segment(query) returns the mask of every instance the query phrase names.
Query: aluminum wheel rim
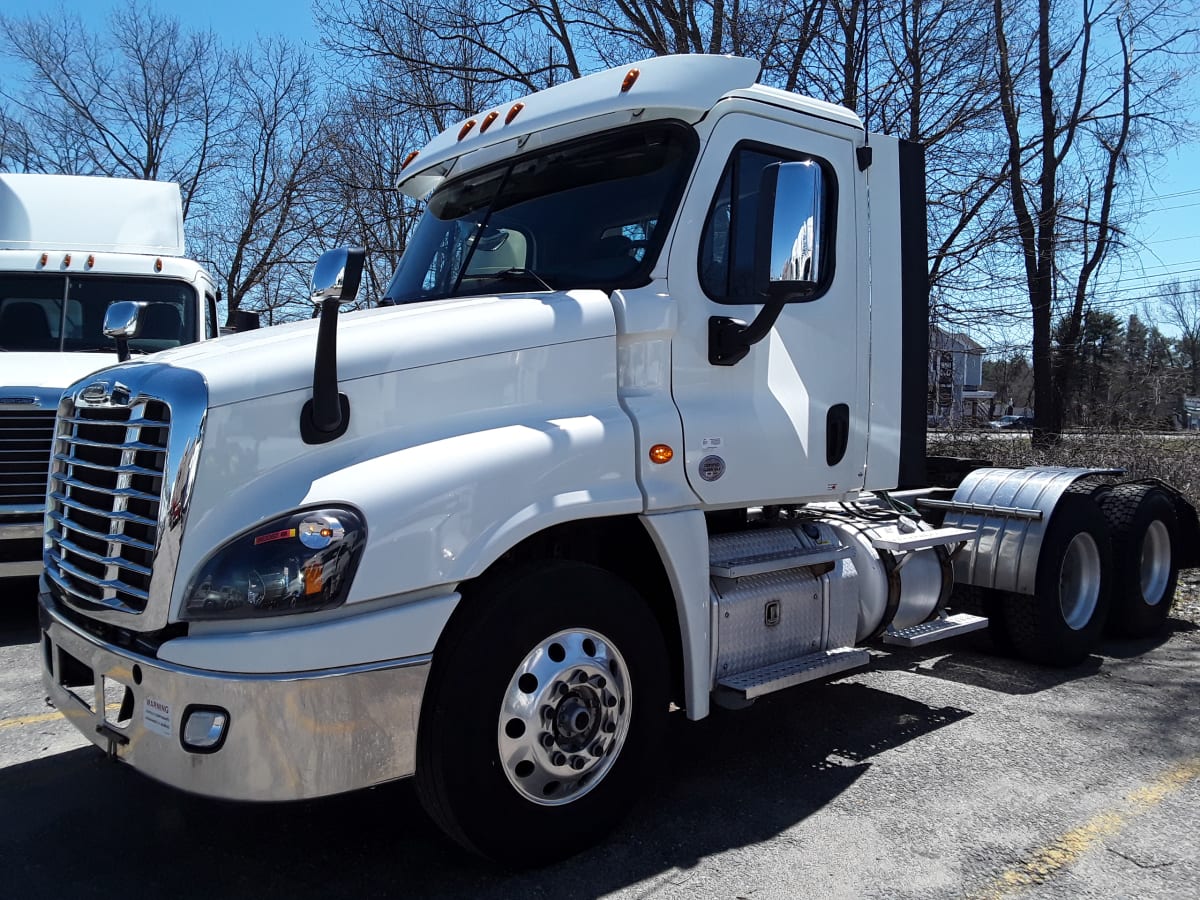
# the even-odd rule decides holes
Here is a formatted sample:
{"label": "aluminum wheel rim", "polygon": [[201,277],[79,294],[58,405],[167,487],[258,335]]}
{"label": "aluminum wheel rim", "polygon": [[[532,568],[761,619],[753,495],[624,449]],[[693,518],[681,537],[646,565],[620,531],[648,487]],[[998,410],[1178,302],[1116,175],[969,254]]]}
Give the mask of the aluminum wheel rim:
{"label": "aluminum wheel rim", "polygon": [[1150,524],[1143,539],[1140,566],[1140,586],[1142,596],[1147,605],[1154,606],[1163,600],[1170,576],[1171,564],[1170,534],[1164,522],[1155,518]]}
{"label": "aluminum wheel rim", "polygon": [[1092,619],[1098,602],[1100,587],[1100,558],[1096,543],[1089,533],[1081,532],[1073,536],[1063,556],[1059,580],[1059,598],[1061,614],[1067,626],[1076,631],[1083,629]]}
{"label": "aluminum wheel rim", "polygon": [[497,730],[499,757],[507,779],[522,796],[538,805],[555,806],[575,801],[598,785],[614,764],[628,735],[632,706],[626,663],[612,642],[596,631],[572,628],[555,634],[539,643],[521,660],[503,695]]}

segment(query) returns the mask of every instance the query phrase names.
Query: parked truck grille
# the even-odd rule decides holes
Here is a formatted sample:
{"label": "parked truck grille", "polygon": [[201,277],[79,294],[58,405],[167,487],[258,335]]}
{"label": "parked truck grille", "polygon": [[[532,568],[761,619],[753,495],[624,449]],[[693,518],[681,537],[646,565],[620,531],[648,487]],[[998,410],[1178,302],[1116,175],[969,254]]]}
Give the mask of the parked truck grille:
{"label": "parked truck grille", "polygon": [[155,550],[158,544],[159,515],[170,425],[170,410],[165,403],[148,399],[126,407],[86,407],[66,403],[58,420],[50,476],[48,536],[50,542],[46,557],[47,576],[77,604],[140,614],[146,609]]}
{"label": "parked truck grille", "polygon": [[30,410],[0,410],[0,506],[40,507],[44,503],[47,484],[47,475],[54,432],[55,410]]}

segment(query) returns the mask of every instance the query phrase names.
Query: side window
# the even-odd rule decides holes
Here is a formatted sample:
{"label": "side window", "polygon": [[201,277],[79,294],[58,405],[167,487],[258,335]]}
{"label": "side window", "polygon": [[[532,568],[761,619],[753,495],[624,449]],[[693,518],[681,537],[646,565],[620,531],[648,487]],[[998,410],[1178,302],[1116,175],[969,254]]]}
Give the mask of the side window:
{"label": "side window", "polygon": [[[801,273],[784,269],[774,276],[783,280],[803,280],[825,286],[832,275],[833,259],[831,238],[834,233],[836,194],[832,168],[809,156],[743,143],[734,149],[716,192],[701,238],[699,276],[702,289],[715,302],[734,304],[763,303],[766,299],[762,284],[756,284],[756,260],[764,250],[775,258],[777,248],[758,248],[757,243],[760,225],[778,212],[764,209],[760,201],[764,172],[781,163],[808,163],[820,167],[824,188],[819,200],[823,213],[818,219],[825,234],[820,236],[827,249],[819,255],[808,250],[814,238],[809,227],[805,258],[809,266]],[[796,255],[795,247],[806,233],[799,225],[787,242],[791,257]],[[786,236],[776,235],[777,242]]]}
{"label": "side window", "polygon": [[216,299],[212,294],[205,293],[205,334],[207,339],[211,339],[218,336],[218,323],[216,317]]}

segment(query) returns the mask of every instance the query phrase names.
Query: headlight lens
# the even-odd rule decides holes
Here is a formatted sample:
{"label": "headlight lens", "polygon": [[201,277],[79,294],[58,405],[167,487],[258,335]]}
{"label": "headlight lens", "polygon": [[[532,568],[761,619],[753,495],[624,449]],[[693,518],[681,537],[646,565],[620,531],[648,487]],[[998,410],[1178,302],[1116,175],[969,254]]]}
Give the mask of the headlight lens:
{"label": "headlight lens", "polygon": [[194,620],[249,618],[308,612],[335,607],[344,602],[365,542],[365,526],[359,513],[344,507],[301,511],[258,526],[229,541],[207,559],[188,585],[183,608],[183,618]]}

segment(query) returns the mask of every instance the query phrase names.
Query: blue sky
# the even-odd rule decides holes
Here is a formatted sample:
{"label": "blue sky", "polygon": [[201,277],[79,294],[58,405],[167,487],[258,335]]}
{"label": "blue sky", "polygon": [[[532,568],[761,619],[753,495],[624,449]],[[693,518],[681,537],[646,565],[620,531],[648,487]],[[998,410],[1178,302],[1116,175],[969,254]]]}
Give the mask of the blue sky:
{"label": "blue sky", "polygon": [[[1146,191],[1146,213],[1137,226],[1133,237],[1143,245],[1139,252],[1127,254],[1118,267],[1107,268],[1103,293],[1108,298],[1123,296],[1127,299],[1112,311],[1125,315],[1137,311],[1137,297],[1148,296],[1159,282],[1173,278],[1185,281],[1200,280],[1200,142],[1181,143],[1152,177]],[[174,15],[187,25],[212,28],[220,37],[233,44],[249,41],[256,33],[280,34],[297,41],[317,45],[320,32],[314,24],[310,0],[156,0],[154,7]],[[65,8],[93,20],[104,15],[116,4],[97,0],[4,0],[3,11],[5,15],[20,16]],[[9,62],[0,57],[0,77],[9,76],[13,70]],[[1200,96],[1200,83],[1184,92],[1184,96]]]}

